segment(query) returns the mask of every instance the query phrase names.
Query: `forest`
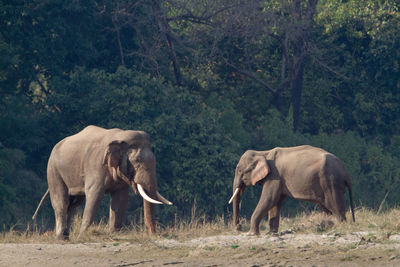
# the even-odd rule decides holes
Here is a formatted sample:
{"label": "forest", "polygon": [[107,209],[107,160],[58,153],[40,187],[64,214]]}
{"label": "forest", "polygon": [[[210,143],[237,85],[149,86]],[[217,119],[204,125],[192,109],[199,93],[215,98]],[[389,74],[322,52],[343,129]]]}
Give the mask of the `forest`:
{"label": "forest", "polygon": [[[173,202],[173,206],[157,207],[157,219],[166,226],[177,218],[190,218],[194,214],[209,219],[222,215],[231,219],[232,206],[228,205],[236,166],[241,155],[248,149],[261,150],[306,144],[320,147],[338,156],[344,163],[351,177],[355,205],[379,210],[397,207],[400,202],[400,2],[393,0],[212,0],[113,0],[62,1],[58,0],[0,0],[0,230],[26,225],[47,188],[46,167],[51,150],[57,142],[89,125],[113,128],[144,130],[151,136],[151,145],[157,160],[157,176],[160,193]],[[256,186],[245,191],[242,207],[243,215],[249,216],[257,203],[260,188]],[[142,202],[132,191],[126,222],[141,220]],[[286,200],[282,212],[285,217],[315,206],[298,201]],[[49,227],[55,224],[53,211],[48,199],[38,218]],[[103,201],[98,217],[107,216],[109,203]]]}

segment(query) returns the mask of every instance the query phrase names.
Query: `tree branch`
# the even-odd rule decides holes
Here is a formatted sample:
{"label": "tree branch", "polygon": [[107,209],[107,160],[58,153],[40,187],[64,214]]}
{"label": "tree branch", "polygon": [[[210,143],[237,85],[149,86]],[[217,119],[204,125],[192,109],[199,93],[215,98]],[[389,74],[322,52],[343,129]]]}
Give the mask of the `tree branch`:
{"label": "tree branch", "polygon": [[176,16],[172,16],[167,18],[167,22],[172,21],[186,20],[195,23],[208,25],[212,25],[212,23],[207,22],[212,18],[221,13],[232,8],[239,6],[240,5],[231,5],[219,9],[215,11],[210,14],[206,14],[201,16],[194,15],[191,10],[187,9],[189,8],[183,8],[185,9],[187,13]]}
{"label": "tree branch", "polygon": [[225,63],[229,66],[233,68],[238,72],[244,75],[258,83],[264,87],[269,91],[274,94],[278,91],[276,90],[270,86],[270,85],[258,78],[256,76],[249,72],[244,70],[240,69],[234,65],[230,63],[224,58]]}
{"label": "tree branch", "polygon": [[315,56],[310,54],[310,57],[318,64],[327,70],[331,72],[341,78],[347,81],[348,81],[352,80],[348,77],[338,72],[320,60]]}
{"label": "tree branch", "polygon": [[122,44],[121,45],[120,29],[116,24],[114,16],[112,18],[112,22],[114,26],[115,30],[117,34],[117,40],[119,48],[120,53],[121,61],[122,66],[125,66],[124,54]]}
{"label": "tree branch", "polygon": [[180,87],[183,83],[182,75],[180,69],[180,65],[176,54],[175,47],[172,36],[172,31],[170,27],[169,23],[166,17],[165,13],[161,8],[161,7],[157,1],[154,1],[155,12],[158,18],[159,29],[161,34],[165,40],[168,46],[169,50],[170,58],[173,64],[174,73],[177,83]]}

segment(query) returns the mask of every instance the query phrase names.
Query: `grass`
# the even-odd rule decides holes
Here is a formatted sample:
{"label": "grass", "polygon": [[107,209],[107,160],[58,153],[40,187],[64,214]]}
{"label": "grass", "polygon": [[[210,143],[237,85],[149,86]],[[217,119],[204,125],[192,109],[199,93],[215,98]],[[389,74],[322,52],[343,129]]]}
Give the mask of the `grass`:
{"label": "grass", "polygon": [[[172,225],[165,226],[161,225],[157,225],[157,235],[149,236],[144,225],[136,225],[132,224],[124,227],[120,232],[109,232],[106,221],[103,220],[98,223],[94,224],[78,239],[78,235],[81,221],[81,216],[77,215],[74,219],[70,235],[70,242],[74,243],[87,242],[137,242],[142,243],[151,242],[158,239],[167,239],[186,240],[198,237],[204,237],[225,234],[238,234],[230,223],[226,223],[226,218],[222,217],[218,217],[211,221],[206,220],[204,217],[193,217],[188,220],[182,220],[176,219]],[[338,222],[335,217],[316,212],[298,214],[297,216],[288,218],[288,217],[281,218],[281,221],[279,230],[283,232],[325,234],[323,233],[336,234],[331,238],[342,235],[355,232],[365,232],[365,240],[374,242],[386,240],[392,235],[400,232],[400,208],[392,209],[378,213],[373,210],[365,208],[361,208],[356,211],[356,223],[351,222],[351,213],[347,214],[348,222]],[[54,232],[42,229],[36,226],[29,225],[23,231],[12,228],[8,231],[0,232],[0,243],[55,243]],[[261,234],[268,232],[268,221],[263,221],[260,226]],[[249,229],[249,222],[243,218],[241,222],[243,226],[244,232]]]}

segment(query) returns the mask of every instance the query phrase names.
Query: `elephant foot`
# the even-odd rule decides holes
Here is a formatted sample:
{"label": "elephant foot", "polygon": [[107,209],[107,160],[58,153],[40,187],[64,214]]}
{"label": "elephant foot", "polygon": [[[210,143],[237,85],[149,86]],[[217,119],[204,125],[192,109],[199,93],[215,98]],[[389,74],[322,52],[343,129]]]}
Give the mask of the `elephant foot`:
{"label": "elephant foot", "polygon": [[267,233],[270,234],[278,234],[278,229],[277,229],[273,228],[275,229],[269,229],[271,230]]}
{"label": "elephant foot", "polygon": [[281,234],[279,235],[292,234],[293,234],[293,230],[292,229],[288,229],[279,233]]}
{"label": "elephant foot", "polygon": [[70,231],[66,230],[60,233],[56,233],[56,239],[60,241],[69,241],[69,232]]}
{"label": "elephant foot", "polygon": [[70,241],[69,236],[63,235],[59,236],[56,236],[56,239],[59,241],[69,241],[69,239]]}
{"label": "elephant foot", "polygon": [[237,224],[235,228],[236,228],[237,231],[241,231],[242,229],[242,228],[241,224]]}
{"label": "elephant foot", "polygon": [[250,231],[245,235],[248,236],[258,236],[260,234],[259,231]]}
{"label": "elephant foot", "polygon": [[111,233],[118,232],[122,230],[122,227],[120,226],[110,226],[109,229],[110,234]]}
{"label": "elephant foot", "polygon": [[273,237],[277,237],[280,235],[276,232],[271,231],[269,232],[265,235],[269,235]]}

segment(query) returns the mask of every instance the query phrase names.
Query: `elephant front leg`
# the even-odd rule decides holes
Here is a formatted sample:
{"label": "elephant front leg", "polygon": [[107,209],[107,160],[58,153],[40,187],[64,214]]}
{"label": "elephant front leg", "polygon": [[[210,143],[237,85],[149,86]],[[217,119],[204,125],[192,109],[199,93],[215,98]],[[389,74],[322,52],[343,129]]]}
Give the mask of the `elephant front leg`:
{"label": "elephant front leg", "polygon": [[86,231],[90,224],[93,222],[98,209],[98,207],[101,201],[104,196],[104,191],[103,189],[93,188],[86,193],[86,201],[83,215],[82,220],[80,231],[78,238],[82,235],[82,233]]}
{"label": "elephant front leg", "polygon": [[268,211],[278,203],[280,195],[280,180],[267,180],[263,185],[263,187],[259,201],[251,217],[250,225],[250,229],[247,235],[259,235],[259,225],[261,221],[266,215]]}
{"label": "elephant front leg", "polygon": [[110,207],[109,214],[109,227],[110,231],[114,231],[120,229],[122,226],[123,220],[128,207],[129,193],[129,187],[127,187],[120,190],[111,193]]}

